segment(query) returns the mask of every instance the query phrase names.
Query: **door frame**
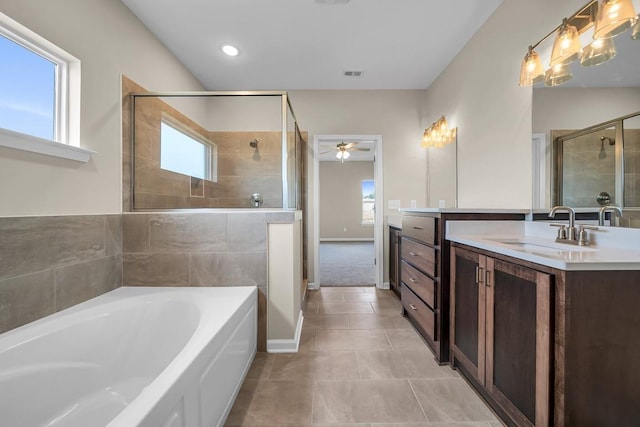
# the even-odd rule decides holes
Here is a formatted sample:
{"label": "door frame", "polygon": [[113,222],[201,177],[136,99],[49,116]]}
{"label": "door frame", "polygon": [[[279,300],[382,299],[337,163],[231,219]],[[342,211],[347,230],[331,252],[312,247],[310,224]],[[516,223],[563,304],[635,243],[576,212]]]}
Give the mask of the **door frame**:
{"label": "door frame", "polygon": [[384,274],[383,215],[384,211],[383,200],[382,136],[383,135],[314,135],[313,150],[313,203],[313,230],[311,242],[314,249],[313,265],[314,281],[307,286],[311,289],[320,289],[319,252],[320,235],[319,216],[320,199],[319,194],[319,162],[320,143],[333,142],[338,143],[345,140],[356,141],[374,141],[374,156],[375,208],[374,238],[375,264],[375,286],[380,289],[388,289],[390,284],[384,282]]}

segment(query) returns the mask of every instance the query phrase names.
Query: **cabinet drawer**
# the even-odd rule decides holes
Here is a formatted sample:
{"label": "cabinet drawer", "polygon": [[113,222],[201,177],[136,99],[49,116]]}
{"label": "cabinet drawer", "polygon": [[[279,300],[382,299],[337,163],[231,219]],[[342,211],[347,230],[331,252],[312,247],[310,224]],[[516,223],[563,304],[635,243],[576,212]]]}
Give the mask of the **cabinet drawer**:
{"label": "cabinet drawer", "polygon": [[403,216],[402,231],[402,235],[433,245],[438,244],[438,240],[436,224],[436,218],[419,216]]}
{"label": "cabinet drawer", "polygon": [[436,278],[437,271],[436,270],[436,250],[433,248],[417,242],[402,237],[401,252],[402,259],[426,273]]}
{"label": "cabinet drawer", "polygon": [[437,341],[435,323],[436,323],[434,311],[423,302],[403,283],[401,291],[401,299],[403,307],[407,313],[422,330],[426,334],[435,341]]}
{"label": "cabinet drawer", "polygon": [[402,262],[401,273],[401,280],[418,296],[432,308],[435,308],[435,284],[434,280],[425,275],[405,262]]}

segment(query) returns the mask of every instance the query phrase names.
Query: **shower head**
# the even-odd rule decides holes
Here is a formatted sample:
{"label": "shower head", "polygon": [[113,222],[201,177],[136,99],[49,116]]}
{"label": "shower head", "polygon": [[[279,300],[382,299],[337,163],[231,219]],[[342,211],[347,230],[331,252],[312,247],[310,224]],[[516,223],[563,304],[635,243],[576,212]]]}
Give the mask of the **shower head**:
{"label": "shower head", "polygon": [[259,140],[260,139],[256,138],[249,142],[250,147],[255,148],[259,147],[258,146]]}
{"label": "shower head", "polygon": [[609,144],[610,145],[612,146],[615,145],[615,139],[613,139],[609,137],[601,136],[603,137],[600,137],[601,142],[605,142],[603,141],[607,140]]}

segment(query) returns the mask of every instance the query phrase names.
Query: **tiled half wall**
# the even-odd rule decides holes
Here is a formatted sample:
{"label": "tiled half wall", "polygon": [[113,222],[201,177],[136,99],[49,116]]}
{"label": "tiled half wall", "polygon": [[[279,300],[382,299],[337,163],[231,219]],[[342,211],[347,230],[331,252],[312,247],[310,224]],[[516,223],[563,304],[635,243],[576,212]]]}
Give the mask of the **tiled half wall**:
{"label": "tiled half wall", "polygon": [[160,286],[257,286],[259,290],[258,311],[258,351],[266,351],[267,264],[267,223],[293,223],[294,212],[274,212],[257,211],[247,212],[124,213],[123,218],[123,285]]}
{"label": "tiled half wall", "polygon": [[4,332],[79,303],[121,286],[122,282],[122,215],[84,215],[78,216],[35,217],[0,218],[0,324],[0,333]]}

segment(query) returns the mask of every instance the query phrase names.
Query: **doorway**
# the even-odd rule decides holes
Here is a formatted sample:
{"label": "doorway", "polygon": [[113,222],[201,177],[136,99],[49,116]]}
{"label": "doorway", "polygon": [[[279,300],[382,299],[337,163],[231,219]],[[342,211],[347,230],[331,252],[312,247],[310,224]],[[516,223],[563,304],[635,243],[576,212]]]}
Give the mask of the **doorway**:
{"label": "doorway", "polygon": [[354,286],[373,285],[383,290],[383,239],[382,146],[382,137],[378,135],[315,135],[314,140],[314,177],[313,181],[314,223],[312,246],[314,253],[314,282],[308,285],[316,289],[322,286]]}

